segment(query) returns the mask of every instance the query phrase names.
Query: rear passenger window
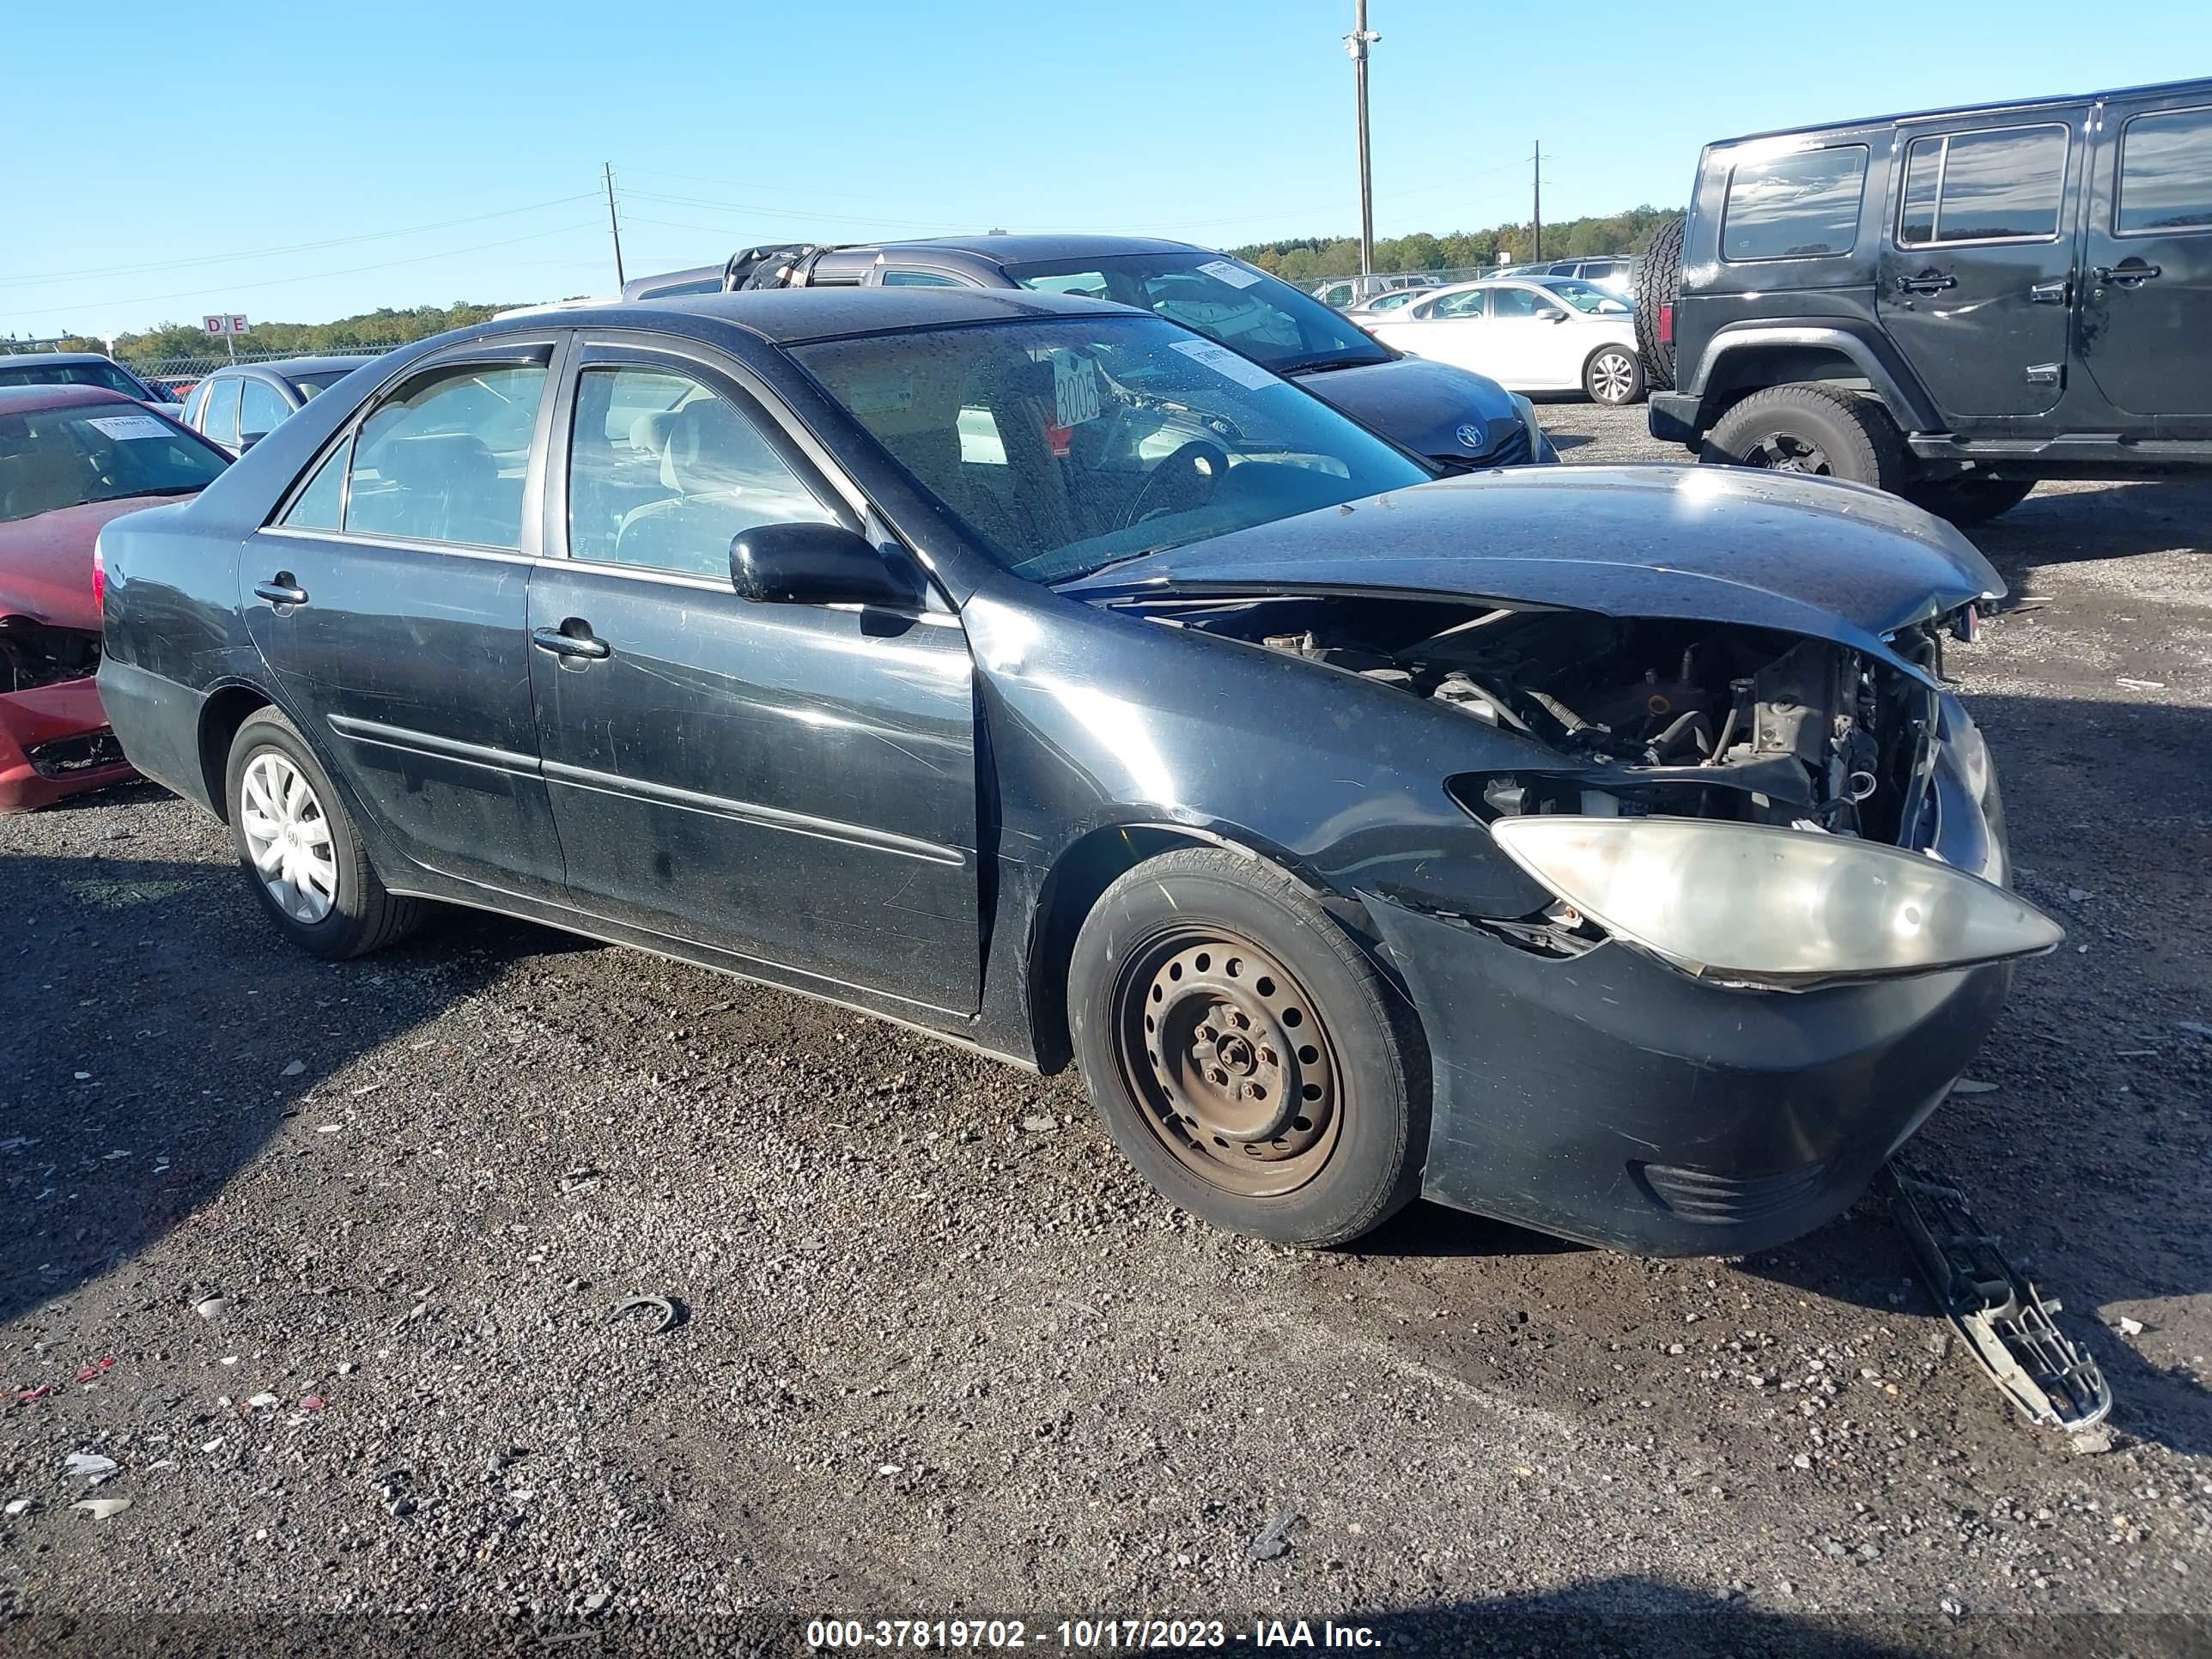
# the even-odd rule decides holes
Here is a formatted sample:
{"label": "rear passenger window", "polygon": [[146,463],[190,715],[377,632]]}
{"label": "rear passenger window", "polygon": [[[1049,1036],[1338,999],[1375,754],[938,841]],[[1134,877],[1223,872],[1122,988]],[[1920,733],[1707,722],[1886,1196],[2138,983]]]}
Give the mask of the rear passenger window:
{"label": "rear passenger window", "polygon": [[2118,233],[2139,234],[2212,228],[2212,107],[2142,114],[2129,122],[2123,132],[2118,199],[2115,228]]}
{"label": "rear passenger window", "polygon": [[265,435],[283,421],[290,411],[289,407],[272,386],[257,378],[242,380],[240,428],[242,435]]}
{"label": "rear passenger window", "polygon": [[1900,246],[1991,240],[2051,239],[2057,234],[2066,172],[2069,130],[2061,125],[1932,136],[1917,139],[1910,145],[1897,240]]}
{"label": "rear passenger window", "polygon": [[438,368],[408,383],[375,410],[358,429],[343,529],[353,534],[514,550],[520,546],[526,467],[547,369],[538,364],[479,364]]}
{"label": "rear passenger window", "polygon": [[1809,258],[1847,253],[1855,245],[1869,151],[1863,145],[1796,152],[1766,160],[1740,162],[1731,172],[1725,200],[1721,240],[1723,258],[1733,262]]}
{"label": "rear passenger window", "polygon": [[587,367],[578,378],[569,473],[569,556],[596,563],[635,566],[685,574],[727,578],[732,540],[742,532],[768,522],[832,522],[833,517],[787,465],[750,417],[701,382],[680,372],[642,366]]}

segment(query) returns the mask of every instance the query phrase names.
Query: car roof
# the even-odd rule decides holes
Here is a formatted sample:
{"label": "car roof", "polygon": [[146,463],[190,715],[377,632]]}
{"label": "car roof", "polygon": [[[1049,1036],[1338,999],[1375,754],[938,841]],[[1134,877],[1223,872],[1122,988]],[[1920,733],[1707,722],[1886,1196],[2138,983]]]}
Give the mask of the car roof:
{"label": "car roof", "polygon": [[143,407],[137,401],[109,388],[73,385],[0,386],[0,414],[21,413],[80,405],[122,404],[136,411]]}
{"label": "car roof", "polygon": [[1201,252],[1193,245],[1152,238],[1105,234],[999,234],[904,240],[880,244],[881,247],[930,247],[971,252],[1005,264],[1023,264],[1130,254]]}
{"label": "car roof", "polygon": [[41,352],[38,353],[0,353],[0,366],[53,367],[80,364],[112,362],[112,359],[101,353],[86,352]]}
{"label": "car roof", "polygon": [[203,378],[210,379],[262,370],[288,376],[341,369],[349,370],[376,360],[378,354],[359,354],[305,356],[300,357],[222,365]]}
{"label": "car roof", "polygon": [[[634,325],[668,313],[694,315],[740,325],[775,343],[787,345],[838,337],[895,332],[902,330],[1070,314],[1149,315],[1111,302],[1013,289],[874,288],[839,286],[676,296],[562,314],[561,325],[587,326],[602,319]],[[514,326],[544,325],[545,319],[517,318]]]}
{"label": "car roof", "polygon": [[2188,92],[2202,89],[2212,94],[2212,80],[2190,80],[2121,88],[2086,94],[2055,94],[1962,106],[1948,106],[1899,113],[1877,115],[1852,119],[1824,121],[1795,127],[1751,133],[1715,141],[1706,148],[1717,149],[1761,140],[1815,133],[1837,129],[1863,127],[1952,116],[2035,110],[2050,106],[2109,101],[2118,98]]}

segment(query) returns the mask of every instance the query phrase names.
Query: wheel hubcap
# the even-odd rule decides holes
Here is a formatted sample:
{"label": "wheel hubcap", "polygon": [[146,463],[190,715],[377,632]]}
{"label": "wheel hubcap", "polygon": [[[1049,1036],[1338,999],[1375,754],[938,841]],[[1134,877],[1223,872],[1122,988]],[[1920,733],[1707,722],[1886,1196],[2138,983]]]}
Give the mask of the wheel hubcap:
{"label": "wheel hubcap", "polygon": [[330,823],[308,779],[289,758],[276,750],[263,750],[249,760],[243,777],[240,823],[255,872],[286,915],[302,923],[313,924],[325,919],[334,907],[338,878]]}
{"label": "wheel hubcap", "polygon": [[1826,476],[1832,474],[1832,464],[1820,445],[1790,434],[1775,433],[1759,439],[1742,459],[1745,465],[1777,471]]}
{"label": "wheel hubcap", "polygon": [[1218,929],[1175,931],[1133,953],[1118,981],[1115,1025],[1122,1070],[1153,1133],[1185,1165],[1215,1186],[1244,1195],[1272,1195],[1292,1190],[1317,1174],[1334,1150],[1340,1127],[1338,1068],[1326,1028],[1304,990],[1268,953]]}
{"label": "wheel hubcap", "polygon": [[1633,367],[1623,355],[1609,352],[1600,356],[1591,364],[1592,393],[1600,402],[1617,404],[1625,400],[1629,394],[1633,382]]}

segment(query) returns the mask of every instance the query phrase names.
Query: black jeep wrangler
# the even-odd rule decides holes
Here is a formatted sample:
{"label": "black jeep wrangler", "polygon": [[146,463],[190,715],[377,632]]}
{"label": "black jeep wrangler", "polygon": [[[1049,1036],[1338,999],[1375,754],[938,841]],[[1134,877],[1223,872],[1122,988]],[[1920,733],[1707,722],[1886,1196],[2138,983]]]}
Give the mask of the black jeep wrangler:
{"label": "black jeep wrangler", "polygon": [[2010,508],[2045,477],[2120,478],[2212,465],[2212,79],[2095,94],[1882,118],[1719,142],[1704,149],[1688,216],[1657,237],[1639,273],[1638,322],[1650,382],[1650,431],[1713,461],[1832,475],[1893,490],[1960,523],[1978,523]]}

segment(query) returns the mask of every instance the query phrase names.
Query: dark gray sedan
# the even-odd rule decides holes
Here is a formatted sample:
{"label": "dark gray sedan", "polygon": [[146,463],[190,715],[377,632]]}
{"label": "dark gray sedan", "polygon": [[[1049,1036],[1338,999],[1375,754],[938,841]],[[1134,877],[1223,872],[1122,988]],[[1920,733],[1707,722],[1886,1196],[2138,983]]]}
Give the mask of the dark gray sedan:
{"label": "dark gray sedan", "polygon": [[248,888],[278,929],[310,951],[346,957],[400,939],[431,900],[506,912],[840,1001],[1025,1066],[1079,1065],[1120,1146],[1177,1204],[1221,1225],[1307,1243],[1353,1238],[1416,1195],[1645,1253],[1735,1253],[1776,1243],[1834,1216],[1943,1097],[1999,1013],[2013,958],[2051,948],[2058,930],[2009,890],[1995,777],[1980,735],[1940,675],[1944,641],[2001,583],[1955,532],[1893,498],[1818,481],[1685,469],[1522,469],[1443,479],[1293,384],[1162,317],[1072,296],[952,290],[737,294],[513,319],[407,347],[280,425],[196,501],[109,525],[101,697],[132,762],[229,823]]}
{"label": "dark gray sedan", "polygon": [[373,354],[316,356],[225,366],[202,380],[186,398],[181,417],[183,422],[234,455],[252,446],[309,401],[374,358]]}

